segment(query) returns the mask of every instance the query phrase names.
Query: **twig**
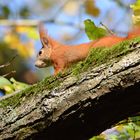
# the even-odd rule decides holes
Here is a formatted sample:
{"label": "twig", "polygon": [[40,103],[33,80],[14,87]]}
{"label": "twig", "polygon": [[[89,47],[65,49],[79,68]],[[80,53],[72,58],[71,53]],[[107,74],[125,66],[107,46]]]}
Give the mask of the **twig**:
{"label": "twig", "polygon": [[7,26],[37,26],[39,22],[39,20],[11,20],[4,19],[0,20],[0,25]]}
{"label": "twig", "polygon": [[8,76],[16,73],[16,71],[12,71],[4,75],[1,76],[3,77],[7,77]]}
{"label": "twig", "polygon": [[25,26],[30,27],[34,27],[39,26],[37,25],[41,22],[46,23],[53,23],[58,24],[63,26],[64,25],[71,26],[75,28],[81,29],[85,29],[81,26],[79,27],[80,26],[73,23],[74,22],[69,22],[57,21],[54,19],[50,19],[46,20],[0,20],[0,26],[23,26],[27,27]]}
{"label": "twig", "polygon": [[114,31],[113,33],[110,29],[107,28],[109,27],[105,26],[102,22],[99,23],[104,27],[105,27],[105,28],[108,32],[109,33],[112,35],[114,35]]}
{"label": "twig", "polygon": [[12,56],[12,59],[5,64],[1,65],[0,64],[0,68],[6,67],[10,65],[11,65],[12,61],[18,56],[16,54],[13,58]]}

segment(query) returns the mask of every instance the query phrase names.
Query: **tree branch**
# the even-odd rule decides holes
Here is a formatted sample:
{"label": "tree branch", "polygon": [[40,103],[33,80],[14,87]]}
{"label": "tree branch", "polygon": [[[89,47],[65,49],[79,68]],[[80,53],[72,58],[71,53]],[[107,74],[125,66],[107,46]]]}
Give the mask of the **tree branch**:
{"label": "tree branch", "polygon": [[[60,75],[56,77],[47,78],[39,83],[30,87],[30,88],[0,100],[0,139],[43,139],[52,140],[59,139],[57,140],[75,139],[86,140],[95,135],[112,126],[112,125],[125,118],[140,111],[140,93],[139,95],[140,87],[140,45],[138,44],[136,48],[129,53],[122,56],[120,55],[106,63],[96,67],[91,66],[87,71],[81,73],[77,76],[69,74]],[[134,43],[131,47],[135,47]]]}

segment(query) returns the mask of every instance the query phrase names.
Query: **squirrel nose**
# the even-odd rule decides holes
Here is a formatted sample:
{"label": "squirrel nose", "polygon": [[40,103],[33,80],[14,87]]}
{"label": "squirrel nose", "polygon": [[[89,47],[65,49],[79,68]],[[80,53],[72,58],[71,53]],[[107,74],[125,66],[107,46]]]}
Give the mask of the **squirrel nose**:
{"label": "squirrel nose", "polygon": [[35,64],[36,67],[40,67],[41,64],[40,61],[36,61]]}
{"label": "squirrel nose", "polygon": [[42,61],[41,60],[37,60],[35,63],[35,66],[40,68],[45,67],[46,64]]}
{"label": "squirrel nose", "polygon": [[36,60],[35,65],[37,68],[38,66],[38,64]]}

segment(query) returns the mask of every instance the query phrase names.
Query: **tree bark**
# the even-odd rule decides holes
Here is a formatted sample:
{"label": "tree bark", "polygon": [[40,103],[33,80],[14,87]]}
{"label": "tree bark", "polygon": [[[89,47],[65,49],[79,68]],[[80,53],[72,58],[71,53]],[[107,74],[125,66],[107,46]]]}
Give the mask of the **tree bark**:
{"label": "tree bark", "polygon": [[[24,91],[0,99],[0,139],[22,139],[61,140],[71,139],[84,140],[88,139],[94,135],[101,133],[104,130],[112,126],[112,125],[125,118],[140,111],[140,45],[138,44],[136,48],[129,53],[123,56],[117,56],[121,58],[119,58],[110,60],[110,62],[101,65],[97,67],[91,67],[86,71],[81,73],[77,76],[72,75],[68,74],[64,76],[59,76],[50,81],[42,86],[42,82],[32,86]],[[52,85],[57,86],[52,89]],[[59,86],[57,84],[59,80]]]}

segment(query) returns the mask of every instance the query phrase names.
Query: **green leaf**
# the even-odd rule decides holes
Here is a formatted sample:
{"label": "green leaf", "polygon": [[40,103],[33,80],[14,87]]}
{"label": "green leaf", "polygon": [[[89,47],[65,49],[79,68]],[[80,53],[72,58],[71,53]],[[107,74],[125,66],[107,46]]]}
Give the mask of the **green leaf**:
{"label": "green leaf", "polygon": [[105,29],[98,27],[94,24],[94,22],[89,19],[88,19],[84,21],[85,27],[85,31],[89,39],[92,40],[98,39],[107,35],[107,31]]}
{"label": "green leaf", "polygon": [[29,85],[22,82],[20,82],[16,81],[13,77],[9,79],[11,80],[9,81],[11,81],[13,86],[16,92],[16,90],[21,90],[26,88],[30,86]]}
{"label": "green leaf", "polygon": [[13,86],[9,80],[1,76],[0,77],[0,89],[4,90],[6,95],[7,94],[8,94],[14,91],[13,88]]}
{"label": "green leaf", "polygon": [[10,81],[7,79],[1,76],[0,77],[0,88],[1,88],[6,85],[12,85]]}

